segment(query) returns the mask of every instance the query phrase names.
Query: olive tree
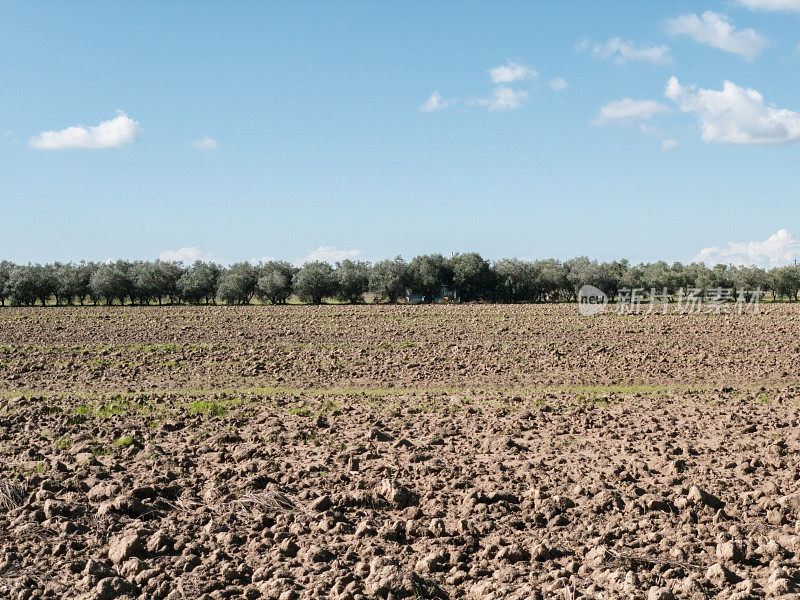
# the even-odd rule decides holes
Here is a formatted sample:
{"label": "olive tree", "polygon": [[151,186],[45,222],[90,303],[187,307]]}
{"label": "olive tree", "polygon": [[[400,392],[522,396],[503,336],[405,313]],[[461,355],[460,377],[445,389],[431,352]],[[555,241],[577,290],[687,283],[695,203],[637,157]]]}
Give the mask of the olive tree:
{"label": "olive tree", "polygon": [[12,304],[19,305],[33,305],[39,300],[44,307],[57,291],[57,282],[54,265],[27,264],[9,267],[8,274],[4,284],[4,296],[9,298]]}
{"label": "olive tree", "polygon": [[497,297],[502,302],[529,302],[538,300],[540,295],[540,287],[539,282],[540,272],[538,266],[534,263],[514,258],[512,259],[505,259],[495,262],[492,267]]}
{"label": "olive tree", "polygon": [[78,266],[71,263],[65,264],[55,263],[55,276],[57,285],[57,289],[55,295],[57,304],[65,303],[69,305],[73,304],[76,298],[84,298],[86,294],[86,290],[81,271]]}
{"label": "olive tree", "polygon": [[488,262],[475,252],[456,254],[449,260],[449,268],[452,274],[452,285],[457,296],[460,300],[467,301],[483,300],[491,298],[494,294],[494,284],[493,273]]}
{"label": "olive tree", "polygon": [[592,260],[585,256],[581,256],[566,261],[565,266],[567,273],[566,277],[571,285],[570,296],[577,296],[580,288],[586,285],[591,285],[597,287],[602,290],[607,294],[609,293],[603,281],[604,275],[600,265],[596,260]]}
{"label": "olive tree", "polygon": [[337,279],[334,271],[330,264],[320,261],[312,261],[304,264],[294,276],[293,281],[293,288],[300,299],[304,302],[309,302],[313,304],[321,304],[323,299],[327,297],[334,297],[337,293]]}
{"label": "olive tree", "polygon": [[101,298],[93,292],[91,285],[91,278],[101,265],[96,262],[88,262],[82,261],[76,268],[78,273],[79,285],[77,297],[82,306],[88,297],[96,307]]}
{"label": "olive tree", "polygon": [[354,261],[350,259],[346,259],[337,263],[335,272],[337,288],[337,299],[355,304],[363,301],[363,296],[368,290],[369,286],[370,264],[364,261]]}
{"label": "olive tree", "polygon": [[572,285],[567,278],[567,268],[559,261],[555,259],[541,259],[534,263],[539,272],[539,286],[542,299],[554,301],[563,296],[572,296]]}
{"label": "olive tree", "polygon": [[749,267],[744,266],[737,268],[733,271],[733,282],[737,290],[739,289],[749,291],[754,291],[758,289],[766,292],[769,288],[769,282],[766,270],[754,265]]}
{"label": "olive tree", "polygon": [[409,266],[409,286],[412,292],[424,298],[426,302],[431,302],[442,290],[443,286],[449,285],[452,281],[452,274],[445,258],[440,254],[430,254],[415,256]]}
{"label": "olive tree", "polygon": [[732,288],[735,286],[733,276],[734,276],[733,269],[724,264],[716,264],[711,271],[711,287],[716,288]]}
{"label": "olive tree", "polygon": [[669,264],[664,261],[656,261],[658,262],[644,264],[642,270],[642,285],[648,293],[652,288],[659,293],[665,288],[671,289],[670,283],[672,280]]}
{"label": "olive tree", "polygon": [[770,288],[779,296],[785,296],[791,301],[796,301],[800,292],[800,267],[794,265],[772,268],[769,273]]}
{"label": "olive tree", "polygon": [[294,275],[297,270],[287,262],[283,261],[269,261],[260,267],[260,275],[257,281],[256,293],[262,301],[267,300],[274,304],[285,304],[293,291],[292,282]]}
{"label": "olive tree", "polygon": [[176,282],[176,288],[179,298],[184,301],[194,304],[198,304],[203,301],[207,304],[215,301],[221,271],[219,266],[213,263],[207,263],[197,260],[190,268],[183,272]]}
{"label": "olive tree", "polygon": [[148,304],[152,301],[157,301],[160,305],[165,297],[172,303],[179,298],[177,283],[185,270],[179,263],[157,260],[150,262],[137,262],[132,266],[130,274],[134,287],[134,293],[140,304]]}
{"label": "olive tree", "polygon": [[0,305],[5,305],[5,301],[8,297],[10,292],[8,286],[8,284],[11,272],[16,265],[10,261],[3,260],[0,264]]}
{"label": "olive tree", "polygon": [[394,303],[399,299],[405,296],[408,285],[409,276],[407,263],[399,256],[393,260],[387,259],[374,264],[370,272],[369,279],[369,290],[375,294],[376,300]]}
{"label": "olive tree", "polygon": [[126,261],[119,260],[101,265],[92,275],[90,281],[90,287],[93,295],[105,301],[107,305],[111,305],[114,300],[118,300],[120,304],[124,304],[127,298],[135,298],[134,285],[130,278],[131,264]]}
{"label": "olive tree", "polygon": [[229,304],[249,304],[255,294],[258,277],[258,272],[254,266],[246,262],[240,262],[232,265],[221,274],[218,290],[219,297],[225,302]]}
{"label": "olive tree", "polygon": [[38,278],[33,265],[19,265],[11,268],[6,285],[6,293],[12,305],[34,305],[39,296]]}
{"label": "olive tree", "polygon": [[159,280],[161,284],[159,291],[159,303],[161,303],[161,298],[166,297],[170,303],[174,303],[180,300],[180,295],[177,284],[180,278],[187,270],[182,264],[176,261],[169,261],[157,260],[154,264],[154,268],[159,275]]}

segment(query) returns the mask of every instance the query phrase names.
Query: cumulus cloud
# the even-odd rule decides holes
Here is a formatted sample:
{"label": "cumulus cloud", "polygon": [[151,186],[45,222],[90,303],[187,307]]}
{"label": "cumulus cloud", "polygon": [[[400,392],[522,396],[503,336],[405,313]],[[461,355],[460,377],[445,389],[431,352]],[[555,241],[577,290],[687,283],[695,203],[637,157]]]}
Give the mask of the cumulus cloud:
{"label": "cumulus cloud", "polygon": [[800,0],[737,0],[737,3],[752,10],[763,10],[772,12],[779,11],[791,11],[800,12]]}
{"label": "cumulus cloud", "polygon": [[659,114],[671,112],[669,107],[652,100],[635,100],[630,98],[626,98],[621,100],[610,101],[601,108],[598,115],[594,120],[589,123],[592,125],[603,125],[611,123],[623,125],[629,125],[636,121],[648,120]]}
{"label": "cumulus cloud", "polygon": [[677,148],[678,144],[677,140],[671,139],[666,139],[662,141],[661,150],[665,152],[671,151]]}
{"label": "cumulus cloud", "polygon": [[216,140],[208,136],[205,136],[193,142],[194,147],[201,150],[216,150],[219,148],[218,144]]}
{"label": "cumulus cloud", "polygon": [[199,247],[185,247],[177,250],[166,250],[160,253],[159,258],[160,260],[168,262],[180,262],[188,265],[195,262],[197,260],[210,261],[214,260],[212,253],[204,253]]}
{"label": "cumulus cloud", "polygon": [[609,58],[613,56],[615,64],[624,64],[631,61],[636,61],[647,62],[658,65],[671,64],[672,60],[669,54],[669,47],[664,45],[638,48],[631,42],[627,42],[618,37],[608,39],[605,43],[600,44],[596,44],[592,47],[592,51],[595,56],[604,59]]}
{"label": "cumulus cloud", "polygon": [[470,104],[474,105],[487,107],[490,112],[497,111],[513,110],[522,107],[528,98],[528,92],[523,90],[514,90],[502,85],[495,88],[492,95],[487,98],[483,98],[469,101]]}
{"label": "cumulus cloud", "polygon": [[667,31],[673,35],[686,35],[700,43],[709,45],[727,52],[740,55],[751,61],[768,45],[768,40],[751,29],[737,31],[726,16],[706,10],[700,17],[696,14],[683,15],[667,21]]}
{"label": "cumulus cloud", "polygon": [[428,113],[444,109],[452,105],[456,101],[448,101],[444,100],[439,92],[435,90],[425,103],[420,106],[420,111]]}
{"label": "cumulus cloud", "polygon": [[489,72],[492,82],[496,84],[509,83],[521,80],[535,78],[539,74],[534,70],[524,65],[509,61],[507,65],[498,66],[489,70]]}
{"label": "cumulus cloud", "polygon": [[308,262],[319,261],[327,262],[332,264],[345,259],[357,259],[361,254],[361,250],[340,250],[332,246],[320,246],[305,257],[296,259],[294,264],[301,265]]}
{"label": "cumulus cloud", "polygon": [[730,242],[727,247],[721,248],[713,246],[701,249],[694,260],[704,262],[708,264],[729,263],[737,265],[756,265],[769,268],[789,264],[800,257],[800,241],[786,229],[781,229],[764,241],[742,242]]}
{"label": "cumulus cloud", "polygon": [[725,81],[721,90],[698,89],[694,86],[689,87],[681,86],[676,77],[672,76],[667,84],[665,95],[676,103],[681,111],[694,113],[697,117],[704,141],[740,144],[771,145],[790,143],[800,139],[800,114],[791,110],[777,108],[773,105],[765,105],[762,94],[753,89],[740,87],[730,81]]}
{"label": "cumulus cloud", "polygon": [[46,131],[30,139],[29,143],[31,147],[39,149],[54,150],[78,148],[98,149],[124,146],[134,141],[139,133],[140,127],[138,122],[130,118],[123,111],[119,111],[114,119],[102,122],[96,126],[85,127],[81,126],[73,126],[57,131]]}
{"label": "cumulus cloud", "polygon": [[559,77],[551,80],[548,84],[553,91],[561,91],[569,87],[568,82],[562,78]]}

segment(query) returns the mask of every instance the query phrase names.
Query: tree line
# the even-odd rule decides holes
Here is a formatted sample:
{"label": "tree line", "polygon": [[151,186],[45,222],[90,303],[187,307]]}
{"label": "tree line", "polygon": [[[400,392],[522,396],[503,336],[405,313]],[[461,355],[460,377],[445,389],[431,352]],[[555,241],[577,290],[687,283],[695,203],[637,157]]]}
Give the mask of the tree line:
{"label": "tree line", "polygon": [[506,259],[491,262],[473,252],[444,257],[440,254],[418,255],[409,262],[400,257],[374,262],[343,260],[333,266],[325,262],[309,262],[297,268],[284,260],[255,264],[241,262],[226,267],[210,262],[197,261],[190,266],[164,261],[133,261],[63,263],[18,265],[7,261],[0,262],[0,304],[23,305],[125,304],[206,303],[248,304],[255,301],[284,304],[293,296],[306,303],[319,304],[326,300],[353,303],[363,302],[366,294],[372,294],[373,301],[392,303],[404,300],[431,302],[446,298],[462,301],[506,302],[549,302],[574,300],[583,284],[595,285],[613,299],[621,289],[643,289],[645,297],[651,289],[660,295],[665,288],[670,293],[695,288],[704,291],[719,288],[754,290],[759,289],[777,299],[797,300],[800,293],[800,266],[792,265],[769,269],[719,264],[709,268],[703,263],[667,263],[663,261],[633,265],[626,260],[602,262],[583,257],[562,261],[551,259],[534,260]]}

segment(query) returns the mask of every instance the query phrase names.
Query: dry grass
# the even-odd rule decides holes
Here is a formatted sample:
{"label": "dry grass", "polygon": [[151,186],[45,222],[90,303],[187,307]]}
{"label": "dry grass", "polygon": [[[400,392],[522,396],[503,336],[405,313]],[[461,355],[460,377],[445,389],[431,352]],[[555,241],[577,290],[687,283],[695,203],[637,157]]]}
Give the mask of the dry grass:
{"label": "dry grass", "polygon": [[16,483],[6,480],[0,480],[0,509],[7,511],[12,510],[22,505],[27,494],[27,486],[22,483]]}

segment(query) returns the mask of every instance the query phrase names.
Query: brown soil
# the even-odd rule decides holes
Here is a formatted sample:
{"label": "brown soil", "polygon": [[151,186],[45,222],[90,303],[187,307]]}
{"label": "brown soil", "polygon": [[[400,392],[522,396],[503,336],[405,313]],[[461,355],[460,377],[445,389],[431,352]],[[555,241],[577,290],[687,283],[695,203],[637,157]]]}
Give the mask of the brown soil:
{"label": "brown soil", "polygon": [[472,598],[797,598],[800,591],[800,426],[798,362],[800,307],[774,304],[760,315],[620,316],[579,317],[576,306],[264,307],[0,309],[0,598],[276,598]]}

